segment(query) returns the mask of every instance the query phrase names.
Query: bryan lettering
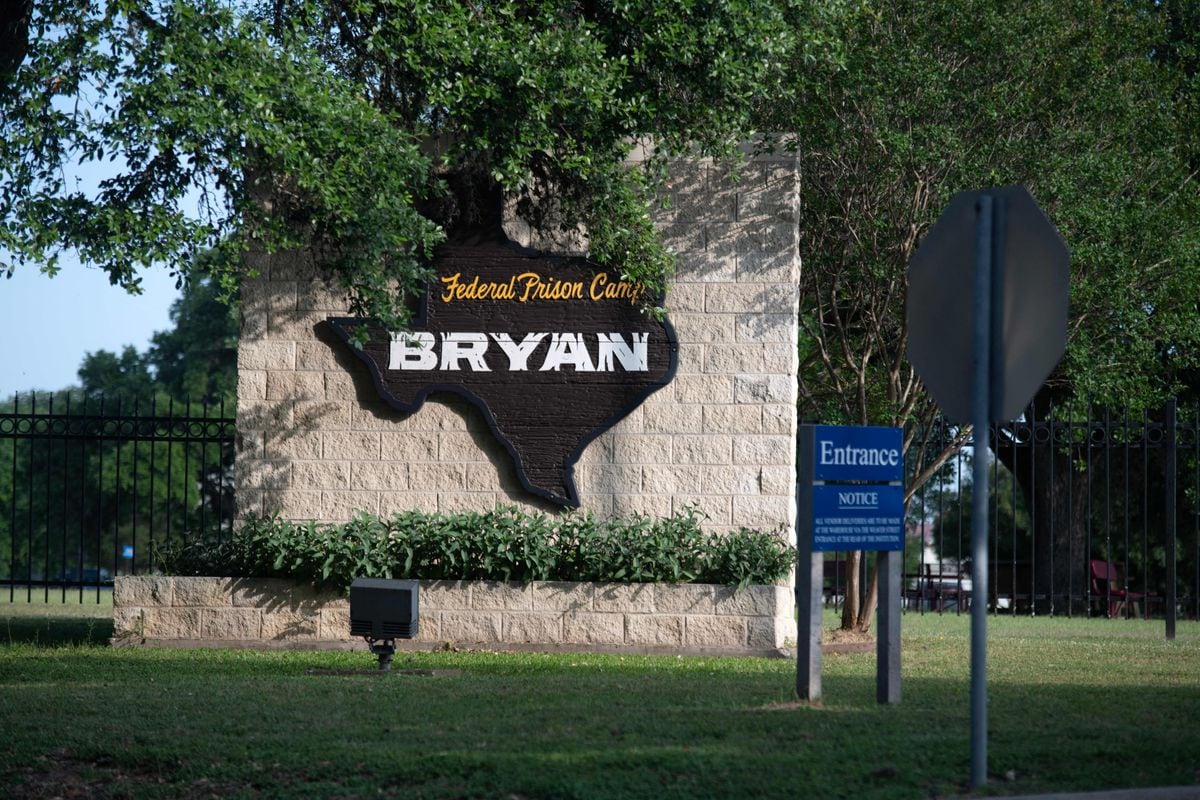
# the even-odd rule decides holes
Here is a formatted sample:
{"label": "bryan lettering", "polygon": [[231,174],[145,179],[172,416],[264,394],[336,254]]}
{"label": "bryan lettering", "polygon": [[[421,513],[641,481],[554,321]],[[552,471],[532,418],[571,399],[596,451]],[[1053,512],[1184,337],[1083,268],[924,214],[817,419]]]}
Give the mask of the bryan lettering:
{"label": "bryan lettering", "polygon": [[621,333],[528,333],[517,342],[508,332],[487,334],[478,332],[450,333],[411,332],[391,334],[388,370],[427,370],[488,372],[492,370],[486,358],[489,353],[501,353],[507,359],[507,371],[558,371],[567,366],[577,372],[648,372],[648,333],[632,333],[627,341]]}

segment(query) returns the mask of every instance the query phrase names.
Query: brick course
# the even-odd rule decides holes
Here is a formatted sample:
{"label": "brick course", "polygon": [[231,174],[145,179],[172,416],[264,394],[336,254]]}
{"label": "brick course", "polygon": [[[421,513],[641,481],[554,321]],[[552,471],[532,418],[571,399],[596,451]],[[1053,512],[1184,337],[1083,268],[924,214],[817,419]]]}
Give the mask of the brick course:
{"label": "brick course", "polygon": [[[773,654],[794,640],[797,627],[791,613],[791,593],[786,587],[753,586],[737,591],[728,587],[692,584],[605,584],[550,582],[518,583],[454,581],[420,581],[418,635],[406,647],[485,646],[490,648],[607,649],[678,653]],[[231,578],[118,576],[114,596],[114,644],[121,646],[170,645],[261,647],[342,647],[362,641],[349,636],[349,603],[343,596],[280,580]]]}

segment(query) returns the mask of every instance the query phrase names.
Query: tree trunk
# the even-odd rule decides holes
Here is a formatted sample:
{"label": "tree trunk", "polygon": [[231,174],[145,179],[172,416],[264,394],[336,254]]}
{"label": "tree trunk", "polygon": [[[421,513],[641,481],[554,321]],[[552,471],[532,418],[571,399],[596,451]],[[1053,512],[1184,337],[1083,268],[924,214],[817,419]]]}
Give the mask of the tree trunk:
{"label": "tree trunk", "polygon": [[1087,526],[1089,475],[1075,468],[1075,448],[1053,448],[1049,446],[1030,447],[998,447],[997,458],[1013,475],[1031,514],[1033,546],[1031,551],[1017,554],[1015,573],[1011,564],[992,564],[988,589],[990,598],[998,591],[1005,594],[1009,586],[997,585],[997,576],[1003,574],[1008,581],[1011,574],[1018,581],[1032,581],[1032,585],[1016,586],[1017,594],[1029,594],[1032,587],[1031,609],[1038,614],[1086,614],[1086,596],[1088,579]]}
{"label": "tree trunk", "polygon": [[856,630],[858,621],[860,604],[860,569],[862,555],[861,551],[852,551],[847,554],[846,569],[846,579],[841,624],[841,630]]}
{"label": "tree trunk", "polygon": [[857,620],[856,630],[865,633],[869,631],[873,622],[878,600],[879,562],[877,558],[870,572],[869,588]]}
{"label": "tree trunk", "polygon": [[864,555],[862,551],[852,551],[847,554],[845,595],[840,629],[849,631],[866,632],[870,630],[877,605],[878,591],[878,562],[874,565],[871,571],[867,590],[863,598],[861,572]]}
{"label": "tree trunk", "polygon": [[[1005,436],[996,437],[996,457],[1011,473],[1026,502],[1031,518],[1032,549],[1016,557],[1019,566],[1015,573],[1025,578],[1026,586],[1017,588],[1019,593],[1028,594],[1032,585],[1031,610],[1039,614],[1083,614],[1087,613],[1088,551],[1088,495],[1092,478],[1089,471],[1078,468],[1091,446],[1090,432],[1077,442],[1072,431],[1064,439],[1050,420],[1057,399],[1053,390],[1043,387],[1034,398],[1030,411],[1038,426],[1050,425],[1048,437],[1044,428],[1031,431],[1028,444],[1004,446]],[[992,577],[988,581],[989,599],[1004,588]],[[997,575],[997,565],[993,565],[992,576]],[[1010,562],[1006,574],[1014,573]]]}

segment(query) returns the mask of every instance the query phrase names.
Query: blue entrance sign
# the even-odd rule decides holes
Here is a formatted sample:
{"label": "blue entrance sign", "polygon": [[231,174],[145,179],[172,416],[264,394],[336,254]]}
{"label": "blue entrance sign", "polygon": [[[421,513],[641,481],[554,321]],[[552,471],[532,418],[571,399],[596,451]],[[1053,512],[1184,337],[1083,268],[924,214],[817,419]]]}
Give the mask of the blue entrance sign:
{"label": "blue entrance sign", "polygon": [[811,448],[811,475],[807,493],[802,492],[801,505],[811,511],[812,550],[817,551],[845,551],[860,550],[893,551],[903,549],[904,539],[902,429],[888,427],[811,426],[811,446],[806,432],[801,438],[803,449]]}
{"label": "blue entrance sign", "polygon": [[900,650],[899,607],[904,539],[904,473],[902,432],[900,428],[820,426],[803,425],[798,432],[797,533],[797,696],[806,701],[820,698],[821,642],[823,587],[827,551],[876,551],[879,581],[879,635],[877,641],[877,701],[885,704],[900,702]]}
{"label": "blue entrance sign", "polygon": [[903,486],[886,485],[814,485],[813,490],[813,550],[818,551],[883,550],[894,551],[903,549]]}
{"label": "blue entrance sign", "polygon": [[875,482],[884,483],[903,480],[902,433],[900,428],[876,427],[813,426],[813,480],[836,482]]}

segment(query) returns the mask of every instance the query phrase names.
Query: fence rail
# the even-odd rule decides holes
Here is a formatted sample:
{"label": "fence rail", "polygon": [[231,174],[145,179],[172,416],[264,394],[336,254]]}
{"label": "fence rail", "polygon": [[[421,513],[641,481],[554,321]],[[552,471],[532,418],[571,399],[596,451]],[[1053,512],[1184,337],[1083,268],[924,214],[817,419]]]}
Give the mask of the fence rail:
{"label": "fence rail", "polygon": [[231,438],[235,434],[234,419],[190,418],[165,417],[153,418],[130,416],[117,417],[87,416],[74,416],[67,414],[34,414],[0,413],[0,438],[29,439],[69,439],[132,441],[169,441],[195,443],[211,443]]}
{"label": "fence rail", "polygon": [[232,523],[234,507],[232,474],[236,423],[224,402],[176,402],[170,399],[95,398],[70,393],[36,394],[15,397],[0,407],[0,583],[9,599],[42,597],[48,600],[53,589],[65,600],[69,592],[100,597],[118,574],[136,574],[150,569],[162,547],[196,535],[222,536]]}

